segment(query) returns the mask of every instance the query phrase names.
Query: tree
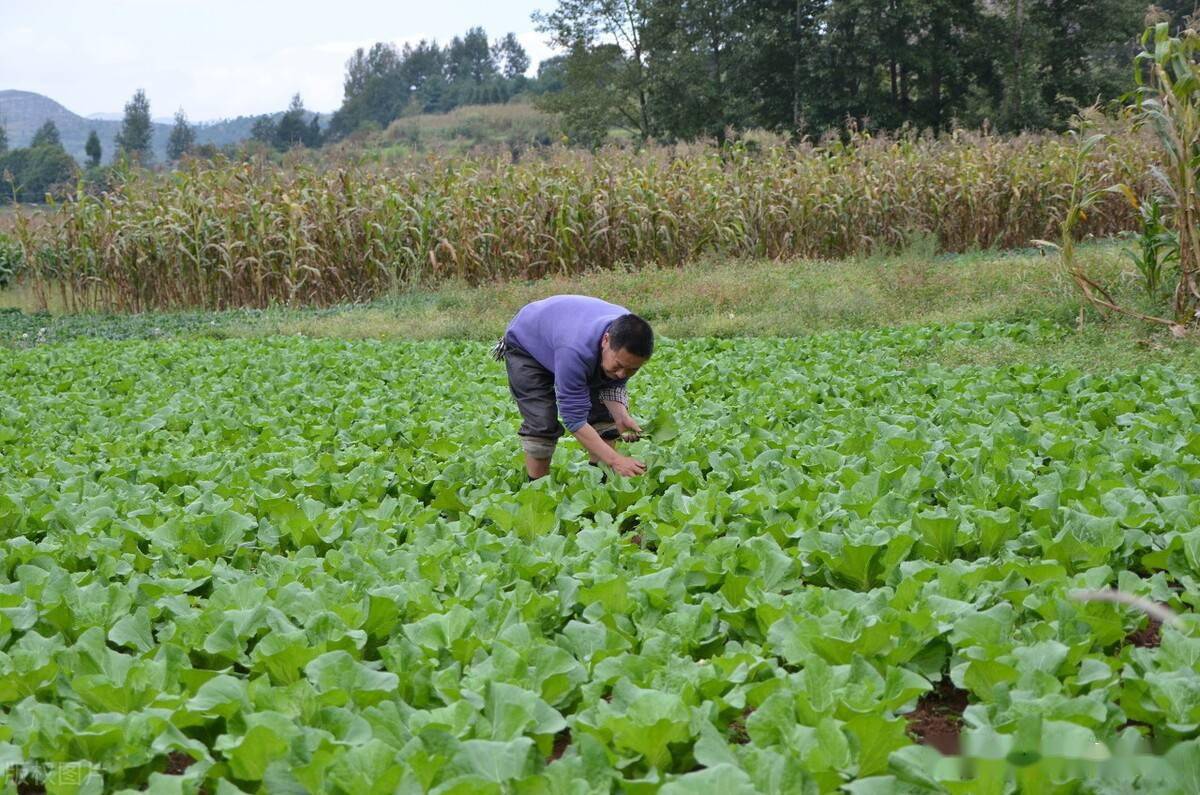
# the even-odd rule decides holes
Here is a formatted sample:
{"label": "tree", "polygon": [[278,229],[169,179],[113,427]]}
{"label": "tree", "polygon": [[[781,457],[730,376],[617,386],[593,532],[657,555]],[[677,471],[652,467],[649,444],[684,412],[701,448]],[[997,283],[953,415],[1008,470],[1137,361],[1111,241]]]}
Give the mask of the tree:
{"label": "tree", "polygon": [[624,81],[628,73],[625,55],[617,45],[612,44],[589,47],[579,43],[561,62],[562,91],[539,95],[534,104],[543,110],[562,115],[564,131],[571,142],[593,148],[600,146],[615,123],[637,131],[638,110]]}
{"label": "tree", "polygon": [[727,127],[744,125],[746,112],[741,106],[745,101],[746,93],[732,90],[734,82],[743,71],[739,66],[746,38],[744,28],[746,0],[693,0],[686,3],[659,2],[652,5],[648,33],[655,46],[650,59],[652,68],[649,73],[651,114],[656,132],[671,137],[694,138],[698,136],[714,136],[719,145],[724,145]]}
{"label": "tree", "polygon": [[455,37],[448,46],[446,53],[446,75],[450,82],[468,81],[478,84],[498,72],[486,34],[482,27],[473,27],[462,37]]}
{"label": "tree", "polygon": [[1146,5],[1138,0],[1092,0],[1083,4],[1073,0],[1039,0],[1030,4],[1030,13],[1035,25],[1047,33],[1039,52],[1041,98],[1053,115],[1051,126],[1063,129],[1081,107],[1089,106],[1099,97],[1119,97],[1129,86],[1131,57],[1136,51],[1134,44],[1141,29]]}
{"label": "tree", "polygon": [[143,89],[138,89],[129,103],[125,105],[123,123],[115,141],[116,147],[119,154],[143,164],[148,164],[153,160],[152,145],[152,135],[153,131],[150,113],[150,105]]}
{"label": "tree", "polygon": [[65,186],[74,180],[78,169],[74,159],[61,146],[41,145],[34,147],[15,149],[0,158],[0,175],[9,175],[3,179],[7,184],[1,196],[5,200],[40,202],[58,186]]}
{"label": "tree", "polygon": [[42,147],[43,146],[62,147],[60,134],[56,125],[52,120],[47,120],[36,132],[33,137],[30,144],[30,148]]}
{"label": "tree", "polygon": [[449,111],[462,104],[502,102],[525,88],[529,82],[523,73],[529,69],[529,57],[512,33],[491,45],[484,29],[475,26],[442,48],[436,41],[422,40],[415,45],[405,44],[401,50],[388,43],[378,42],[368,50],[359,48],[346,63],[343,104],[330,118],[324,137],[336,140],[359,130],[385,128],[394,120],[407,114]]}
{"label": "tree", "polygon": [[31,147],[27,171],[24,176],[27,195],[39,202],[44,196],[58,186],[66,185],[74,180],[78,168],[74,159],[60,146]]}
{"label": "tree", "polygon": [[453,109],[457,104],[457,98],[452,89],[452,85],[443,74],[439,73],[428,77],[421,86],[420,90],[415,93],[416,102],[412,104],[417,112],[427,113],[446,112]]}
{"label": "tree", "polygon": [[[540,29],[567,54],[551,63],[534,88],[542,107],[562,113],[569,129],[599,130],[604,124],[626,126],[641,138],[721,137],[723,129],[757,127],[817,136],[851,123],[861,128],[892,130],[908,125],[937,133],[959,123],[977,124],[989,118],[1003,129],[1061,128],[1078,107],[1119,96],[1131,87],[1129,64],[1147,4],[1142,0],[714,0],[558,0],[554,12],[533,16]],[[1161,11],[1176,20],[1191,13],[1196,0],[1163,0]]]}
{"label": "tree", "polygon": [[910,123],[917,128],[946,129],[954,118],[962,118],[972,104],[978,106],[981,85],[993,85],[997,32],[991,19],[997,0],[744,0],[746,13],[738,16],[743,21],[728,91],[739,100],[731,115],[744,124],[815,136],[851,123],[863,128],[894,130]]}
{"label": "tree", "polygon": [[446,69],[446,54],[436,41],[421,40],[414,47],[406,43],[403,49],[401,63],[397,70],[402,86],[407,90],[419,93],[428,80],[444,76]]}
{"label": "tree", "polygon": [[[339,138],[352,133],[370,120],[382,127],[398,116],[408,101],[412,90],[407,77],[401,72],[411,48],[406,45],[404,55],[391,44],[377,43],[365,52],[360,47],[346,65],[347,70],[344,82],[344,101],[330,121],[329,132],[332,137]],[[422,41],[417,48],[425,48],[426,42]]]}
{"label": "tree", "polygon": [[301,96],[297,93],[293,97],[286,112],[280,118],[275,127],[274,145],[280,150],[286,150],[299,145],[306,145],[309,138],[309,127],[305,119],[306,113]]}
{"label": "tree", "polygon": [[[977,79],[978,92],[988,98],[981,112],[989,114],[1001,130],[1064,128],[1080,107],[1088,106],[1100,98],[1116,98],[1130,88],[1130,61],[1136,51],[1136,41],[1148,6],[1140,0],[1001,0],[989,4],[987,39],[998,43],[992,58],[994,79]],[[1194,5],[1192,1],[1170,3],[1171,10],[1186,16]]]}
{"label": "tree", "polygon": [[520,44],[514,33],[510,32],[492,47],[492,59],[503,76],[510,80],[523,77],[530,67],[530,60],[525,50]]}
{"label": "tree", "polygon": [[531,92],[537,95],[557,93],[565,90],[566,56],[562,55],[556,55],[539,62],[536,78],[531,85]]}
{"label": "tree", "polygon": [[[883,76],[888,68],[888,59],[880,43],[881,28],[896,23],[880,12],[878,6],[870,0],[834,0],[818,11],[815,19],[818,35],[809,61],[805,66],[806,84],[800,88],[800,103],[805,133],[818,134],[830,129],[843,129],[849,122],[861,128],[898,125],[897,115],[891,112],[889,84]],[[901,28],[897,35],[904,37],[917,33],[915,26],[910,23]],[[916,80],[900,67],[902,83],[907,86],[915,85]]]}
{"label": "tree", "polygon": [[89,133],[85,146],[85,152],[88,158],[89,165],[92,167],[98,167],[102,158],[102,152],[100,139],[95,130],[93,128]]}
{"label": "tree", "polygon": [[8,149],[8,140],[6,127],[0,124],[0,157],[7,153]]}
{"label": "tree", "polygon": [[357,96],[367,89],[368,85],[372,79],[393,73],[401,64],[401,57],[394,45],[386,43],[377,43],[365,52],[360,46],[346,64],[346,75],[344,81],[344,95],[347,100]]}
{"label": "tree", "polygon": [[251,135],[252,139],[269,146],[274,147],[276,140],[276,125],[272,118],[268,115],[262,115],[256,119],[251,128]]}
{"label": "tree", "polygon": [[320,114],[314,114],[310,120],[304,140],[304,146],[311,148],[316,148],[320,146],[322,141],[322,131],[320,125]]}
{"label": "tree", "polygon": [[535,13],[533,18],[542,32],[547,33],[555,44],[569,52],[568,60],[577,62],[567,72],[575,75],[574,87],[568,79],[567,95],[582,88],[591,101],[593,115],[596,108],[593,77],[602,77],[619,95],[606,104],[644,141],[651,136],[649,59],[653,48],[647,37],[652,0],[559,0],[557,9],[549,14]]}
{"label": "tree", "polygon": [[195,130],[188,122],[185,113],[181,107],[175,115],[174,124],[169,136],[167,146],[167,158],[172,161],[177,161],[190,153],[195,144]]}
{"label": "tree", "polygon": [[977,0],[891,0],[898,11],[899,29],[876,29],[875,41],[888,42],[888,63],[899,63],[900,79],[911,73],[913,83],[909,97],[905,99],[903,80],[896,95],[885,92],[885,105],[889,96],[896,96],[900,103],[901,113],[891,115],[882,126],[893,129],[907,122],[936,132],[948,129],[953,118],[962,114],[972,86],[980,84],[990,72],[988,49],[990,37],[980,36],[985,24]]}
{"label": "tree", "polygon": [[751,122],[757,126],[786,131],[795,136],[810,127],[808,102],[814,83],[818,49],[823,28],[822,14],[827,4],[824,0],[769,0],[751,4],[746,51],[748,56],[745,81],[757,88],[747,94],[751,106]]}

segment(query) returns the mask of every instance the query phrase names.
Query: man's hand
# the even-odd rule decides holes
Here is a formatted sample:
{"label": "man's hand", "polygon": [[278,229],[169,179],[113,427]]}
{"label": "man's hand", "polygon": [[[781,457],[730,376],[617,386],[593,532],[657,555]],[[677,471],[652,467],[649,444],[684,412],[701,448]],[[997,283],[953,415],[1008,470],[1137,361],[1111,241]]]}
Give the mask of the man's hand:
{"label": "man's hand", "polygon": [[611,466],[615,472],[623,477],[634,477],[644,475],[647,468],[645,464],[630,457],[623,456],[619,456],[617,460],[613,462]]}
{"label": "man's hand", "polygon": [[609,466],[618,474],[624,477],[633,477],[643,475],[646,470],[645,464],[632,458],[620,454],[614,449],[615,441],[611,443],[605,442],[590,424],[586,424],[574,432],[575,437],[588,451],[594,460],[602,462]]}
{"label": "man's hand", "polygon": [[623,440],[629,442],[636,441],[642,436],[643,431],[639,424],[632,416],[625,412],[623,416],[613,418],[617,429],[620,433]]}
{"label": "man's hand", "polygon": [[636,420],[629,413],[625,404],[615,401],[603,401],[613,419],[617,429],[624,441],[630,442],[638,440],[644,432]]}

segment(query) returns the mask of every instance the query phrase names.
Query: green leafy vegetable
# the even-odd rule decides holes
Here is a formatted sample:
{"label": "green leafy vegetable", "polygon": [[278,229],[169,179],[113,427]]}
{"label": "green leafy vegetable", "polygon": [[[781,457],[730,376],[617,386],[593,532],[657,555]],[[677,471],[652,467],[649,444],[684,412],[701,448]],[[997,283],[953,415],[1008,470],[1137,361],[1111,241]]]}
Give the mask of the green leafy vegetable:
{"label": "green leafy vegetable", "polygon": [[[562,444],[550,479],[525,484],[514,431],[518,421],[500,368],[490,366],[484,345],[298,339],[77,341],[12,351],[0,363],[0,762],[28,787],[47,770],[46,792],[723,792],[1008,792],[1054,780],[1064,791],[1193,792],[1200,764],[1200,643],[1194,618],[1156,629],[1123,605],[1074,600],[1074,591],[1116,588],[1189,614],[1200,600],[1200,390],[1194,377],[1161,366],[1089,377],[1056,367],[964,368],[904,364],[932,345],[986,338],[1036,340],[1059,332],[1048,325],[965,324],[781,340],[699,340],[666,344],[632,386],[633,411],[648,407],[647,439],[626,449],[655,457],[645,478],[602,480],[575,445]],[[914,743],[914,710],[957,726],[972,765]],[[460,381],[464,361],[479,364],[469,389]]]}

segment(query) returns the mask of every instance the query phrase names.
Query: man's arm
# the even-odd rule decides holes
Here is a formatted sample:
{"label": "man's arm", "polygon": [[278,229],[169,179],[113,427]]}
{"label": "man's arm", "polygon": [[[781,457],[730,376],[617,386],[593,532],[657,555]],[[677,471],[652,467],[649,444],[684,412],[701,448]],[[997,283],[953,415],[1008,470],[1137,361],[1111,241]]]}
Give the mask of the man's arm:
{"label": "man's arm", "polygon": [[625,441],[634,441],[641,437],[643,432],[639,424],[628,411],[628,393],[624,380],[601,389],[598,396],[613,418],[618,430]]}
{"label": "man's arm", "polygon": [[621,402],[604,400],[603,402],[613,418],[620,433],[625,441],[635,441],[640,438],[643,432],[639,424],[628,411],[626,404]]}
{"label": "man's arm", "polygon": [[618,474],[624,477],[638,476],[645,473],[645,465],[641,462],[621,454],[606,442],[602,438],[592,425],[586,423],[573,432],[576,439],[595,457],[612,468]]}
{"label": "man's arm", "polygon": [[644,474],[645,464],[620,454],[602,439],[599,433],[586,421],[592,404],[586,380],[587,376],[586,367],[571,351],[563,350],[556,355],[555,379],[556,398],[563,424],[596,459],[607,464],[620,475],[628,477]]}

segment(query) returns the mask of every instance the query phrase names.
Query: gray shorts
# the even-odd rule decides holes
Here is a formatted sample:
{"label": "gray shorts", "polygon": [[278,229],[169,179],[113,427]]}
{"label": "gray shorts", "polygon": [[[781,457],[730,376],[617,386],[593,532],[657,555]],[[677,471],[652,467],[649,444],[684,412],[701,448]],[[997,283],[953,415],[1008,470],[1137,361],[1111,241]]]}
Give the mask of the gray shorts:
{"label": "gray shorts", "polygon": [[[518,431],[524,451],[537,458],[551,458],[558,439],[566,432],[559,419],[554,386],[554,376],[533,357],[510,340],[505,340],[496,350],[496,355],[505,361],[510,389],[523,420]],[[601,385],[591,386],[591,409],[587,420],[606,441],[620,438],[613,417],[599,396]]]}

